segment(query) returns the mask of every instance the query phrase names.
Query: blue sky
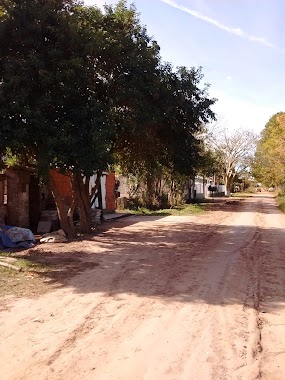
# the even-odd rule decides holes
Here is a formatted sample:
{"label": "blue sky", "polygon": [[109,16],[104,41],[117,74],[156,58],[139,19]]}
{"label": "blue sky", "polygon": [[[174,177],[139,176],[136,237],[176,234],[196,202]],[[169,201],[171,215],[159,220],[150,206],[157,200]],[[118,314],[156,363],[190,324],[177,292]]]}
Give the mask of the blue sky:
{"label": "blue sky", "polygon": [[[285,2],[280,0],[136,0],[134,2],[140,15],[141,22],[146,25],[149,35],[153,36],[160,46],[162,59],[173,64],[173,66],[203,66],[204,81],[211,84],[210,95],[219,99],[214,109],[221,124],[231,129],[251,129],[257,132],[261,131],[271,116],[278,111],[285,111],[285,79],[284,75],[285,61],[285,31],[283,18],[285,13]],[[99,0],[85,0],[85,4],[101,6],[105,3],[115,4],[117,1]]]}

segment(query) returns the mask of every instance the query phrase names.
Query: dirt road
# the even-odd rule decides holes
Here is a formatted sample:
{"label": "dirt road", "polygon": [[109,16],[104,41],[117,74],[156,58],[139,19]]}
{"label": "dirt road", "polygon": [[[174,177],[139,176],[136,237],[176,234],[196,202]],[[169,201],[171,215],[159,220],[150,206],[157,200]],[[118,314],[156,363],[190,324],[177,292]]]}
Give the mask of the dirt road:
{"label": "dirt road", "polygon": [[[285,380],[285,216],[278,211],[270,194],[261,194],[237,204],[225,204],[223,208],[199,216],[183,217],[133,217],[115,222],[109,230],[100,234],[90,241],[69,245],[67,249],[84,252],[84,260],[92,262],[96,261],[99,265],[73,278],[69,285],[46,294],[39,298],[3,301],[0,316],[0,380],[59,380],[64,379],[73,380],[177,380],[238,379],[243,380],[260,379]],[[50,250],[63,249],[49,246]]]}

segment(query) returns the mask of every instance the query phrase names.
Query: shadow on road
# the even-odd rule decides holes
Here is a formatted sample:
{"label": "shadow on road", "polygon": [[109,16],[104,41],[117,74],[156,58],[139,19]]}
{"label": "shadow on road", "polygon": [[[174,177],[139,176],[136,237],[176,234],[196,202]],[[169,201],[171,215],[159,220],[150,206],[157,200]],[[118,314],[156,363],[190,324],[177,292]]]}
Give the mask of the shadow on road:
{"label": "shadow on road", "polygon": [[[270,300],[271,309],[277,308],[280,303],[285,301],[285,267],[284,258],[285,236],[283,228],[268,228],[249,224],[233,225],[225,223],[198,223],[193,220],[177,223],[174,218],[166,220],[162,217],[151,217],[132,217],[106,225],[96,236],[89,237],[89,241],[83,242],[64,253],[57,253],[56,258],[72,258],[84,263],[83,273],[71,279],[68,285],[73,292],[80,293],[103,293],[109,297],[124,297],[124,294],[133,294],[139,297],[161,298],[168,302],[190,302],[220,305],[229,304],[242,304],[248,307],[255,307],[263,300]],[[249,203],[245,202],[236,208],[245,213],[257,210],[259,214],[273,215],[278,212],[272,201],[267,204],[254,199]],[[44,261],[55,256],[50,252],[31,253],[30,260]],[[41,274],[65,286],[67,281],[61,281],[60,270],[53,279],[51,272]],[[142,221],[149,224],[149,228],[141,225]],[[68,270],[64,263],[61,271]],[[231,204],[231,212],[236,207]],[[254,304],[248,301],[255,299]]]}

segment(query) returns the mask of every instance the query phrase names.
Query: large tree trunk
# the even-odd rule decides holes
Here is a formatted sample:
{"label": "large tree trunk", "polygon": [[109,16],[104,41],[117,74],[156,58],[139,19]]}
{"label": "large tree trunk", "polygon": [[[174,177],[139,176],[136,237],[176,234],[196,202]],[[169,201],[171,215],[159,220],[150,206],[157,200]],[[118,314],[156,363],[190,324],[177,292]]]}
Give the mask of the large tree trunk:
{"label": "large tree trunk", "polygon": [[[70,186],[72,190],[72,201],[71,205],[67,205],[62,198],[62,195],[59,188],[57,183],[52,175],[50,173],[50,186],[56,205],[58,213],[61,228],[63,229],[69,239],[74,238],[75,234],[75,230],[73,220],[74,208],[78,206],[79,210],[80,224],[80,233],[90,233],[91,229],[91,197],[89,189],[90,177],[85,177],[80,173],[71,173],[67,176],[70,180]],[[100,196],[99,201],[100,203]]]}
{"label": "large tree trunk", "polygon": [[54,198],[57,209],[60,225],[69,240],[75,237],[75,231],[73,219],[73,215],[76,201],[75,194],[73,194],[73,199],[71,205],[67,206],[62,198],[62,195],[58,186],[58,184],[54,179],[50,172],[49,177],[49,185]]}
{"label": "large tree trunk", "polygon": [[172,207],[176,206],[177,201],[176,196],[176,191],[175,180],[172,179],[171,182],[169,191],[168,196],[168,202],[171,208]]}
{"label": "large tree trunk", "polygon": [[155,208],[154,203],[155,195],[154,180],[152,176],[147,176],[146,181],[146,207],[150,209],[154,209]]}
{"label": "large tree trunk", "polygon": [[72,186],[78,203],[80,220],[80,233],[90,233],[91,229],[91,202],[89,190],[90,177],[85,177],[80,173],[74,173],[72,177]]}
{"label": "large tree trunk", "polygon": [[195,177],[191,178],[190,178],[187,183],[188,197],[188,202],[191,202],[195,200]]}
{"label": "large tree trunk", "polygon": [[231,187],[233,179],[233,176],[231,175],[226,175],[224,179],[225,185],[225,194],[226,196],[230,196],[231,191]]}
{"label": "large tree trunk", "polygon": [[195,185],[195,178],[194,176],[191,180],[191,198],[194,200],[196,200],[196,196]]}

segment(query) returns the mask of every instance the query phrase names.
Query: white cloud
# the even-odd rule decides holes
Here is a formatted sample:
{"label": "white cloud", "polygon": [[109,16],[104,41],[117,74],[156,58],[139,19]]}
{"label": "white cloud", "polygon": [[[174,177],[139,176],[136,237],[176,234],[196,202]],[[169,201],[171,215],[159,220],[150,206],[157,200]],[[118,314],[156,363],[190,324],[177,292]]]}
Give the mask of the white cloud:
{"label": "white cloud", "polygon": [[209,17],[199,12],[181,5],[180,5],[174,1],[170,0],[160,0],[163,2],[173,7],[191,15],[192,16],[203,21],[215,26],[220,29],[225,31],[230,34],[232,34],[245,39],[249,41],[261,44],[271,48],[277,48],[277,46],[262,37],[255,36],[247,33],[241,29],[233,27],[220,23],[219,21]]}
{"label": "white cloud", "polygon": [[231,81],[232,80],[232,76],[231,75],[227,75],[229,76],[226,76],[226,80]]}

